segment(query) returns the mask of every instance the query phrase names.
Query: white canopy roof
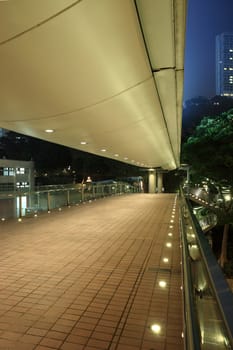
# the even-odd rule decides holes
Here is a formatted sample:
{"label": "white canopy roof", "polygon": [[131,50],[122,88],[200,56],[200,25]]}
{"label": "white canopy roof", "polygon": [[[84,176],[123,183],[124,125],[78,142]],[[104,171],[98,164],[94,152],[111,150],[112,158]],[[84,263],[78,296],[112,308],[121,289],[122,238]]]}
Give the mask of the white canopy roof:
{"label": "white canopy roof", "polygon": [[[0,127],[12,130],[17,132],[143,167],[161,167],[165,169],[174,169],[179,165],[183,79],[186,6],[185,0],[48,0],[11,0],[0,2]],[[53,129],[54,133],[46,133],[45,129]]]}

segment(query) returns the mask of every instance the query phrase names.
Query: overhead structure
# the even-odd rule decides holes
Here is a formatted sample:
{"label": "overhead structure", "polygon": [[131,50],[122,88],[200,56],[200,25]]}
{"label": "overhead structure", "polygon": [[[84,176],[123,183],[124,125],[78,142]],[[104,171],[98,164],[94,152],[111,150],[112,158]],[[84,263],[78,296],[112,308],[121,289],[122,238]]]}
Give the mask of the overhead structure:
{"label": "overhead structure", "polygon": [[0,127],[35,137],[142,167],[160,167],[166,169],[173,169],[179,166],[181,130],[186,6],[186,0],[39,0],[8,0],[0,2]]}

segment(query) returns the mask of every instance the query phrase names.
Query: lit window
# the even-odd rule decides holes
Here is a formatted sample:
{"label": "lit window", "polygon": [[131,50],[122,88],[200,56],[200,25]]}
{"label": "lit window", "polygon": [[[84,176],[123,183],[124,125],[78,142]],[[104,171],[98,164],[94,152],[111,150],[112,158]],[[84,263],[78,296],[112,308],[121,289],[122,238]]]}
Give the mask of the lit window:
{"label": "lit window", "polygon": [[14,176],[15,174],[14,168],[3,168],[3,176]]}
{"label": "lit window", "polygon": [[3,171],[3,176],[9,176],[9,173],[8,168],[4,168]]}
{"label": "lit window", "polygon": [[25,174],[25,169],[23,168],[16,168],[16,174]]}
{"label": "lit window", "polygon": [[226,66],[225,68],[224,66],[224,70],[227,70]]}

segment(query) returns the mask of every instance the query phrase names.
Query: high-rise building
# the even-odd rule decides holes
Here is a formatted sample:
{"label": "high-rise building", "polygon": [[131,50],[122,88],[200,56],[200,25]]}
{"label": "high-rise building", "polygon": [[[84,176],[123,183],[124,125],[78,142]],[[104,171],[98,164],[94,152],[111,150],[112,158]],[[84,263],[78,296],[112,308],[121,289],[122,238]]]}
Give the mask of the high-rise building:
{"label": "high-rise building", "polygon": [[223,96],[233,96],[233,33],[222,33],[216,36],[216,94]]}

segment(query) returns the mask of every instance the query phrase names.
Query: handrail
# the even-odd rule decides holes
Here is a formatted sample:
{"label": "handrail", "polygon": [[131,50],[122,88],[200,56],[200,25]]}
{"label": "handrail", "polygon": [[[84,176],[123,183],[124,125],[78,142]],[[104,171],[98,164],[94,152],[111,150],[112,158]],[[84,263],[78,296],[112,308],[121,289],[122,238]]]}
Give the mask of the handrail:
{"label": "handrail", "polygon": [[221,269],[212,252],[209,245],[202,232],[201,228],[192,211],[191,206],[188,200],[186,200],[190,213],[191,219],[195,228],[197,236],[197,240],[200,248],[202,257],[205,264],[207,272],[212,283],[214,293],[226,327],[228,334],[231,346],[233,349],[233,295],[225,279]]}
{"label": "handrail", "polygon": [[184,292],[186,322],[188,322],[186,326],[187,349],[205,349],[207,344],[208,349],[216,349],[216,345],[219,350],[224,349],[233,349],[233,296],[221,270],[214,256],[210,246],[197,220],[194,215],[190,204],[187,198],[185,198],[181,192],[182,211],[181,216],[183,251],[184,285],[185,292],[190,295],[188,297]]}
{"label": "handrail", "polygon": [[183,280],[184,312],[185,330],[184,334],[185,342],[185,350],[201,350],[200,343],[201,345],[200,335],[196,313],[193,292],[191,272],[190,260],[188,248],[188,244],[185,232],[185,206],[180,207],[180,224],[181,230],[182,252],[183,279]]}
{"label": "handrail", "polygon": [[[32,215],[37,216],[39,212],[50,211],[57,208],[61,211],[61,207],[70,206],[105,197],[115,195],[140,192],[139,187],[125,182],[113,182],[115,183],[99,184],[76,184],[60,186],[57,188],[44,188],[40,190],[28,191],[24,191],[24,189],[20,189],[17,191],[9,192],[5,191],[0,193],[0,201],[4,201],[4,205],[0,205],[0,220],[5,221],[6,218],[21,218],[24,216]],[[9,202],[14,200],[14,205]]]}

